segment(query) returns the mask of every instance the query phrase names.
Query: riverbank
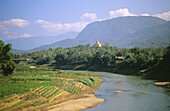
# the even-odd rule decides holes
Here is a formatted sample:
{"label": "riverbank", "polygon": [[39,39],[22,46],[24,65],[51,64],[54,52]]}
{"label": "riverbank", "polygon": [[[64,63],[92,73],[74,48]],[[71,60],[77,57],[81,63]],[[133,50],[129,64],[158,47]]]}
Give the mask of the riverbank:
{"label": "riverbank", "polygon": [[104,102],[104,99],[96,98],[97,97],[92,94],[86,94],[81,97],[65,101],[58,104],[47,107],[44,107],[46,108],[40,110],[44,111],[78,111],[94,107],[103,102]]}
{"label": "riverbank", "polygon": [[[1,91],[0,92],[0,110],[26,110],[24,111],[33,110],[43,110],[47,107],[62,103],[71,103],[68,101],[73,101],[71,100],[77,101],[78,104],[80,102],[86,106],[81,106],[81,108],[79,109],[92,107],[104,101],[104,100],[96,98],[93,94],[103,81],[99,76],[96,76],[89,73],[73,72],[64,72],[56,70],[52,70],[32,69],[26,68],[28,69],[23,69],[19,71],[16,71],[16,73],[7,78],[1,78],[0,81],[1,82],[0,87]],[[88,102],[88,106],[83,103]],[[68,106],[68,104],[64,105]]]}
{"label": "riverbank", "polygon": [[127,75],[129,76],[119,74],[102,72],[92,72],[92,74],[97,75],[103,78],[105,80],[104,81],[100,87],[101,88],[97,89],[95,95],[98,95],[96,96],[102,98],[106,101],[95,107],[90,109],[84,110],[87,111],[135,111],[169,111],[170,107],[169,108],[170,100],[170,89],[162,87],[158,87],[154,85],[154,80],[141,79],[140,77],[132,76]]}
{"label": "riverbank", "polygon": [[132,75],[139,76],[146,79],[150,79],[160,81],[164,81],[162,82],[166,81],[166,82],[170,81],[170,78],[169,73],[168,75],[170,69],[169,68],[170,65],[169,64],[159,65],[156,67],[152,68],[148,70],[149,69],[144,69],[142,70],[137,67],[133,66],[134,67],[130,66],[120,66],[122,65],[113,68],[111,67],[106,67],[94,66],[90,66],[86,64],[83,64],[79,65],[67,65],[59,66],[55,67],[55,68],[63,70],[82,70],[93,71],[97,71],[108,72],[121,74],[126,75]]}

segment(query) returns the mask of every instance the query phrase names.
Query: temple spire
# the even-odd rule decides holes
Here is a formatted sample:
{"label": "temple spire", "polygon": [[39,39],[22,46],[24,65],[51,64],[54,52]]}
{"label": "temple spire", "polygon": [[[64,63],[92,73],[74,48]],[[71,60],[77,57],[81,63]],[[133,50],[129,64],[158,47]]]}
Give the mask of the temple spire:
{"label": "temple spire", "polygon": [[98,39],[94,45],[94,47],[101,47],[103,46],[99,43]]}

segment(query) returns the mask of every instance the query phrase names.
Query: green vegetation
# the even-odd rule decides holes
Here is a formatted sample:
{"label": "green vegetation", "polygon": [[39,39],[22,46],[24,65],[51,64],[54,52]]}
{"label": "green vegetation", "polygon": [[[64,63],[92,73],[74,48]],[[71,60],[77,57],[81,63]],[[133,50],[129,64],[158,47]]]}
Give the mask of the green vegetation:
{"label": "green vegetation", "polygon": [[33,92],[29,93],[23,96],[22,99],[24,99],[26,101],[39,98],[40,96],[37,94]]}
{"label": "green vegetation", "polygon": [[154,79],[158,79],[162,81],[170,81],[170,73],[169,75],[170,69],[170,46],[166,48],[165,53],[165,54],[162,58],[162,59],[159,64],[156,65],[150,69],[147,70],[143,73],[147,74],[145,76],[148,78]]}
{"label": "green vegetation", "polygon": [[49,102],[47,101],[42,101],[44,102],[36,101],[30,104],[33,106],[38,106],[42,104]]}
{"label": "green vegetation", "polygon": [[52,101],[53,100],[64,93],[66,91],[64,91],[55,96],[51,99],[48,101]]}
{"label": "green vegetation", "polygon": [[[125,48],[121,48],[110,46],[107,42],[102,48],[98,48],[92,47],[91,48],[89,44],[85,45],[79,45],[75,47],[62,49],[62,48],[53,49],[45,50],[29,53],[27,53],[15,55],[15,58],[27,58],[31,60],[29,61],[25,61],[25,65],[32,65],[41,68],[51,68],[51,70],[58,69],[67,69],[71,70],[73,69],[82,70],[103,71],[110,72],[114,72],[124,74],[138,75],[149,74],[145,72],[160,64],[163,60],[163,58],[166,53],[166,48],[138,48],[138,47],[126,49]],[[38,65],[39,58],[45,58],[47,57],[51,57],[48,62],[43,61],[44,65]],[[73,74],[72,76],[71,74],[67,75],[58,74],[57,76],[60,77],[71,77],[69,78],[76,76]],[[89,86],[90,86],[91,83],[87,84],[85,80],[81,79],[83,80],[80,81]],[[19,62],[17,65],[21,65]],[[159,77],[156,78],[159,79]]]}
{"label": "green vegetation", "polygon": [[0,75],[1,73],[5,76],[9,76],[8,75],[12,74],[13,70],[14,72],[15,67],[15,63],[12,61],[13,53],[10,52],[11,49],[12,51],[12,45],[10,44],[5,45],[3,41],[1,39],[0,42]]}
{"label": "green vegetation", "polygon": [[[75,95],[80,95],[83,93],[89,93],[93,92],[101,83],[103,81],[99,78],[90,74],[69,72],[54,71],[46,69],[42,70],[41,68],[37,69],[31,70],[31,68],[26,68],[22,66],[18,66],[17,70],[11,75],[7,76],[9,77],[4,77],[0,79],[0,110],[5,110],[3,111],[10,110],[19,110],[23,108],[29,108],[33,105],[36,109],[36,106],[41,106],[41,104],[45,104],[50,102],[63,100],[57,98],[67,98],[68,96],[71,97]],[[79,87],[80,83],[84,84],[84,86],[83,87]],[[80,82],[86,80],[86,85],[82,82]],[[96,79],[95,83],[94,79]],[[91,83],[94,82],[93,84]]]}

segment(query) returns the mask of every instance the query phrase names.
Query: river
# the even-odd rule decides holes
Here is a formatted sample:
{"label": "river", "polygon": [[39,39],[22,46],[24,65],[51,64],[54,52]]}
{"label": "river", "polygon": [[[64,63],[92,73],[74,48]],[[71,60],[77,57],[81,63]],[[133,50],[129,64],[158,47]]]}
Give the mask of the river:
{"label": "river", "polygon": [[[167,88],[160,87],[153,85],[154,81],[152,80],[146,80],[139,78],[141,77],[123,75],[111,73],[99,72],[89,72],[92,73],[92,74],[101,76],[104,80],[100,87],[96,90],[95,94],[98,98],[102,98],[106,100],[105,101],[97,106],[96,107],[84,110],[85,111],[170,111],[170,93]],[[114,91],[124,91],[119,93]]]}

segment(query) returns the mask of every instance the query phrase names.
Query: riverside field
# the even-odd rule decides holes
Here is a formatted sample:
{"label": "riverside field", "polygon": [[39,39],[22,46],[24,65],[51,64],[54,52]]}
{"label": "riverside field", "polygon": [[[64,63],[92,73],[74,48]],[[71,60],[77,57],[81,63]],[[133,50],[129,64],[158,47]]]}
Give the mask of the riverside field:
{"label": "riverside field", "polygon": [[[103,81],[99,76],[95,76],[91,74],[87,73],[73,72],[64,72],[57,70],[39,69],[33,68],[35,69],[28,68],[24,67],[26,68],[18,68],[16,72],[13,74],[7,77],[1,77],[0,82],[0,110],[3,111],[7,111],[28,110],[43,110],[45,107],[55,105],[59,103],[61,103],[65,101],[74,99],[90,97],[90,96],[84,96],[87,94],[91,94],[95,92],[95,91]],[[103,102],[105,100],[99,101],[101,102],[96,102],[96,104],[90,105],[86,107],[80,108],[81,109],[85,109],[90,107],[95,106],[99,103]],[[92,96],[91,96],[94,99],[96,98]]]}

